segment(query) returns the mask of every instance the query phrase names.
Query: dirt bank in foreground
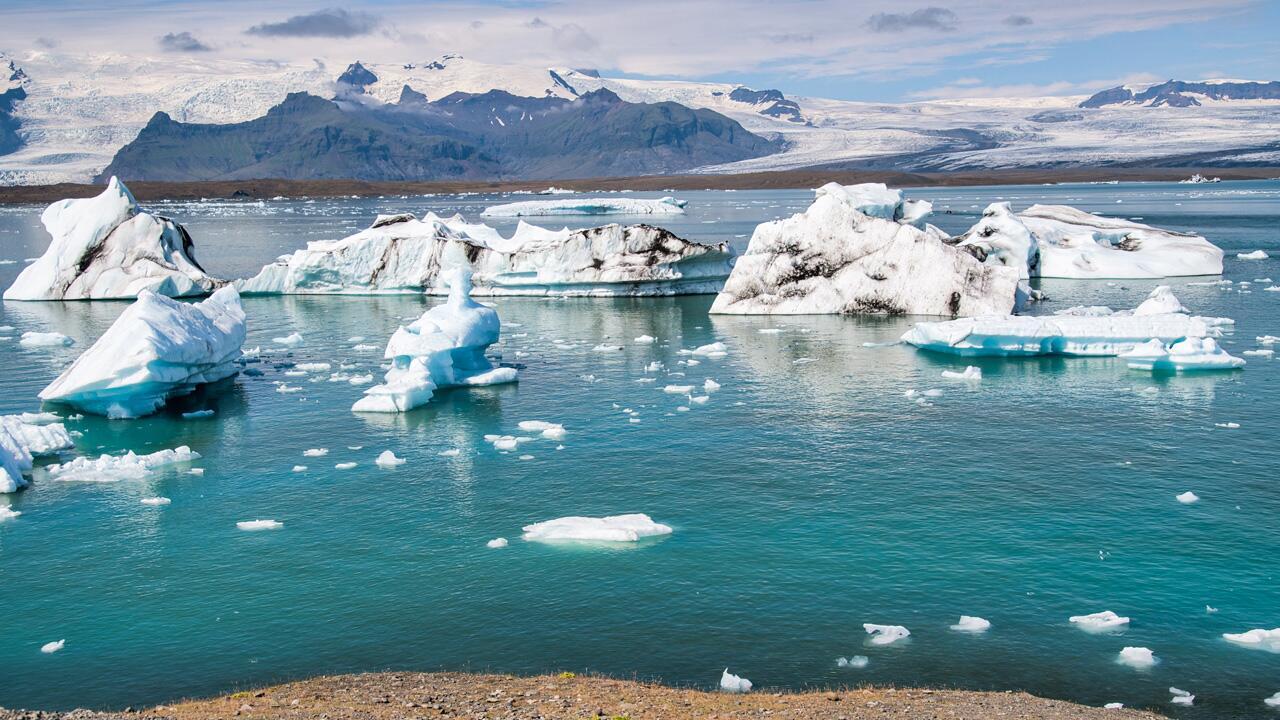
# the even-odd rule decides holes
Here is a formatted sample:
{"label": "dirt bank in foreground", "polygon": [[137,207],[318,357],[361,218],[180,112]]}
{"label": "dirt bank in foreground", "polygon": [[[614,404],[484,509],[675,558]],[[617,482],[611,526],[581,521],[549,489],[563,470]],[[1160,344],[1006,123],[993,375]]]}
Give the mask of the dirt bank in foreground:
{"label": "dirt bank in foreground", "polygon": [[1027,694],[873,688],[773,694],[766,689],[741,695],[672,688],[660,685],[595,677],[550,676],[520,677],[455,673],[377,673],[323,677],[265,689],[158,707],[135,713],[114,714],[74,713],[28,713],[0,710],[0,720],[88,720],[170,718],[177,720],[211,720],[215,718],[240,718],[354,720],[386,720],[404,718],[484,718],[522,720],[546,719],[679,720],[686,718],[785,718],[793,720],[964,718],[969,720],[1031,718],[1050,720],[1103,717],[1109,720],[1153,720],[1162,716],[1140,711],[1102,709],[1034,697]]}
{"label": "dirt bank in foreground", "polygon": [[[469,192],[488,193],[544,190],[551,185],[582,192],[624,190],[647,191],[717,189],[811,189],[830,181],[845,184],[880,181],[894,187],[961,186],[1119,181],[1177,181],[1198,173],[1227,180],[1280,178],[1280,168],[1268,167],[1217,168],[1205,167],[1162,168],[1131,168],[1103,167],[1034,170],[963,171],[950,173],[912,173],[893,171],[814,169],[722,175],[655,176],[546,181],[369,182],[354,180],[253,180],[190,182],[148,182],[122,178],[139,200],[258,199],[278,198],[442,194]],[[104,186],[66,183],[54,185],[0,187],[0,204],[49,203],[59,199],[89,197],[100,193]]]}

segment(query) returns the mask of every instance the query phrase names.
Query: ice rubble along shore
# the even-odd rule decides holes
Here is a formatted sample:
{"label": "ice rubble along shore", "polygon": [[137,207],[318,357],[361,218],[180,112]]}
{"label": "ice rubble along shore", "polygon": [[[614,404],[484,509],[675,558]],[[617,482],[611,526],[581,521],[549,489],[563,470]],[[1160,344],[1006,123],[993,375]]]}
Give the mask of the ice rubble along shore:
{"label": "ice rubble along shore", "polygon": [[168,298],[148,290],[140,291],[137,301],[128,307],[108,330],[64,372],[38,395],[43,400],[69,404],[83,411],[113,417],[136,417],[154,412],[171,397],[191,392],[197,385],[216,381],[234,375],[246,333],[245,317],[238,294],[233,287],[223,287],[202,302],[191,304]]}
{"label": "ice rubble along shore", "polygon": [[371,227],[341,240],[315,242],[264,267],[256,277],[236,282],[243,294],[400,293],[446,293],[442,277],[448,271],[461,268],[474,273],[474,295],[633,296],[717,293],[730,271],[732,254],[727,244],[709,245],[684,240],[665,230],[647,225],[611,225],[579,230],[548,230],[521,222],[511,238],[505,238],[489,225],[468,223],[459,215],[444,219],[430,213],[420,220],[409,213],[378,217]]}
{"label": "ice rubble along shore", "polygon": [[1188,338],[1208,338],[1221,336],[1221,327],[1233,323],[1229,319],[1191,316],[1167,286],[1159,286],[1136,309],[1116,311],[1106,307],[1074,307],[1049,316],[992,315],[939,322],[919,322],[902,336],[903,341],[922,349],[964,356],[1029,356],[1034,355],[1113,356],[1129,352],[1153,339],[1168,345]]}
{"label": "ice rubble along shore", "polygon": [[948,243],[944,231],[922,222],[932,207],[927,203],[904,201],[901,192],[876,183],[846,186],[830,183],[816,190],[816,199],[803,213],[757,226],[744,255],[739,258],[710,311],[715,314],[840,314],[875,313],[961,316],[1012,313],[1019,296],[1019,273],[1016,269],[985,264],[969,251]]}
{"label": "ice rubble along shore", "polygon": [[0,416],[0,493],[11,493],[29,484],[25,476],[32,472],[34,456],[50,455],[62,450],[69,449],[74,446],[70,435],[61,423],[45,422],[55,416],[25,414]]}
{"label": "ice rubble along shore", "polygon": [[497,312],[471,299],[471,277],[469,271],[458,269],[447,274],[451,292],[446,303],[429,309],[417,320],[396,330],[389,341],[384,355],[392,364],[382,384],[368,388],[362,398],[353,405],[352,411],[389,413],[404,412],[428,402],[436,389],[451,386],[496,384],[516,381],[518,373],[514,368],[494,367],[484,355],[486,349],[500,338],[500,322]]}
{"label": "ice rubble along shore", "polygon": [[192,239],[184,228],[172,220],[142,211],[125,185],[113,177],[105,190],[94,198],[63,200],[52,204],[41,214],[41,221],[53,239],[45,253],[25,269],[4,293],[4,300],[78,300],[134,298],[145,290],[172,297],[208,295],[218,283],[207,275],[195,260]]}
{"label": "ice rubble along shore", "polygon": [[590,198],[558,200],[524,201],[488,207],[482,212],[482,216],[493,217],[552,216],[573,215],[679,215],[685,213],[686,201],[665,197],[656,200],[625,198]]}
{"label": "ice rubble along shore", "polygon": [[1223,270],[1223,251],[1199,235],[1164,230],[1128,220],[1099,216],[1068,206],[1036,204],[1016,215],[1007,201],[988,205],[979,222],[956,240],[959,246],[979,250],[986,262],[1015,268],[1024,279],[1032,277],[1091,279],[1153,279],[1182,276],[1221,275]]}

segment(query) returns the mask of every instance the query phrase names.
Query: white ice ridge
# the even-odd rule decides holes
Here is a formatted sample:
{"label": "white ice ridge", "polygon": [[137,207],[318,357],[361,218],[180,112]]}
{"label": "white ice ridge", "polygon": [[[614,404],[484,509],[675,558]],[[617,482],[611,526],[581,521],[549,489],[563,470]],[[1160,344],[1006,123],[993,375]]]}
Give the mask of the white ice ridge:
{"label": "white ice ridge", "polygon": [[549,230],[521,222],[511,237],[504,237],[489,225],[469,223],[459,215],[444,219],[430,213],[420,221],[411,214],[378,217],[370,228],[340,240],[309,242],[306,248],[279,258],[252,278],[236,282],[244,294],[346,294],[446,293],[444,278],[450,270],[465,269],[474,273],[475,295],[628,296],[698,294],[717,292],[730,272],[732,255],[727,243],[713,245],[687,241],[663,229],[645,225],[606,225],[594,228]]}
{"label": "white ice ridge", "polygon": [[725,668],[722,674],[719,685],[721,690],[732,693],[743,693],[748,692],[752,689],[753,685],[751,681],[745,678],[732,674]]}
{"label": "white ice ridge", "polygon": [[1118,615],[1112,611],[1107,610],[1090,614],[1070,617],[1069,622],[1086,631],[1095,632],[1127,628],[1131,618]]}
{"label": "white ice ridge", "polygon": [[1211,275],[1221,275],[1223,267],[1223,251],[1199,235],[1163,230],[1132,221],[1095,215],[1069,206],[1035,205],[1016,215],[1007,201],[988,205],[979,222],[957,239],[959,246],[973,248],[988,263],[1016,268],[1023,279],[1031,277],[1113,279]]}
{"label": "white ice ridge", "polygon": [[606,198],[589,198],[554,200],[525,201],[487,207],[481,215],[492,217],[522,217],[578,215],[675,215],[684,214],[687,202],[670,197],[658,199]]}
{"label": "white ice ridge", "polygon": [[471,277],[467,270],[452,270],[449,279],[451,287],[447,301],[428,310],[411,324],[398,328],[389,341],[383,357],[392,362],[383,383],[366,389],[364,396],[353,405],[352,411],[390,413],[404,412],[428,402],[436,390],[443,387],[489,385],[516,381],[518,372],[513,368],[496,367],[483,355],[486,349],[500,338],[500,322],[497,312],[478,303],[470,297]]}
{"label": "white ice ridge", "polygon": [[1228,641],[1246,647],[1264,650],[1275,653],[1280,653],[1280,627],[1269,630],[1258,628],[1249,630],[1243,633],[1224,633],[1223,638]]}
{"label": "white ice ridge", "polygon": [[71,482],[113,482],[144,478],[157,468],[198,459],[201,455],[184,445],[174,449],[167,449],[144,455],[137,455],[131,451],[119,456],[103,455],[97,458],[79,457],[66,463],[49,465],[44,469],[50,479]]}
{"label": "white ice ridge", "polygon": [[906,627],[898,625],[887,625],[868,623],[864,623],[863,626],[865,631],[871,636],[869,642],[874,645],[886,645],[891,644],[909,636],[910,632]]}
{"label": "white ice ridge", "polygon": [[1159,372],[1176,372],[1238,369],[1245,365],[1247,361],[1226,353],[1213,338],[1188,338],[1177,342],[1167,343],[1154,339],[1139,345],[1119,356],[1126,360],[1129,368]]}
{"label": "white ice ridge", "polygon": [[218,284],[208,276],[195,260],[193,242],[186,230],[176,222],[141,210],[125,185],[113,177],[105,190],[94,198],[65,200],[52,204],[41,214],[41,221],[53,239],[45,253],[25,269],[4,293],[4,300],[73,300],[133,298],[146,290],[173,297],[206,295]]}
{"label": "white ice ridge", "polygon": [[523,539],[531,541],[578,541],[635,542],[645,537],[660,536],[672,534],[672,527],[655,522],[646,514],[636,513],[598,518],[593,517],[569,516],[524,526]]}
{"label": "white ice ridge", "polygon": [[1187,314],[1167,286],[1159,286],[1137,309],[1116,311],[1103,307],[1076,307],[1046,316],[991,315],[940,322],[920,322],[902,336],[903,341],[922,349],[964,356],[1029,356],[1034,355],[1113,356],[1128,352],[1152,339],[1171,344],[1187,338],[1217,337],[1221,335],[1220,326],[1233,323],[1228,319],[1200,317]]}
{"label": "white ice ridge", "polygon": [[1019,298],[1019,274],[1016,269],[985,265],[969,252],[946,242],[948,235],[932,225],[920,226],[929,208],[903,201],[901,193],[877,184],[846,186],[830,183],[818,189],[813,203],[803,212],[785,219],[759,224],[710,311],[719,314],[848,314],[873,313],[959,316],[1012,313]]}
{"label": "white ice ridge", "polygon": [[233,376],[246,334],[245,316],[236,289],[225,286],[200,303],[187,303],[144,290],[101,337],[39,395],[42,400],[66,403],[84,411],[111,417],[136,417],[154,412],[171,397],[189,393],[199,385]]}
{"label": "white ice ridge", "polygon": [[0,493],[11,493],[28,484],[26,477],[33,469],[34,457],[50,455],[73,447],[73,441],[64,426],[59,423],[49,423],[41,416],[8,415],[0,417]]}

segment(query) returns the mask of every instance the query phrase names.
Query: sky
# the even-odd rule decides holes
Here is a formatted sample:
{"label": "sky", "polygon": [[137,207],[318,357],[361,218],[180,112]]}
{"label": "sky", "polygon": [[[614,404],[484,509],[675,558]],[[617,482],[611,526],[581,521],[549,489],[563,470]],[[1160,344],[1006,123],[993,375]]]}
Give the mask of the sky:
{"label": "sky", "polygon": [[331,2],[216,0],[119,0],[109,3],[56,0],[0,0],[0,50],[17,56],[34,51],[264,60],[309,65],[317,57],[338,68],[352,61],[420,63],[450,52],[486,62],[599,69],[606,76],[709,80],[780,89],[790,95],[885,102],[964,97],[1078,95],[1121,84],[1218,77],[1280,80],[1280,0],[1022,0],[1016,3],[937,0],[649,0],[645,2],[480,0]]}

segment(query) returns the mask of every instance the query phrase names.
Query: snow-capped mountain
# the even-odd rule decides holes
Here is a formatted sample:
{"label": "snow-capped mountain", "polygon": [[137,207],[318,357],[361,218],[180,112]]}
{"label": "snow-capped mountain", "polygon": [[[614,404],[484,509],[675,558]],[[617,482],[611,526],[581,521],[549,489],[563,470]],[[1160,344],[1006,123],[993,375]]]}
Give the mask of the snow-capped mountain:
{"label": "snow-capped mountain", "polygon": [[365,98],[384,103],[398,102],[406,88],[432,102],[455,92],[479,94],[498,89],[521,97],[573,99],[604,88],[630,103],[675,102],[688,107],[709,109],[738,121],[749,132],[783,142],[784,150],[756,158],[700,167],[697,172],[727,173],[825,166],[947,170],[1119,164],[1170,165],[1280,164],[1280,98],[1274,97],[1275,83],[1234,81],[1172,82],[1144,88],[1118,88],[1092,96],[942,100],[907,103],[873,103],[790,96],[773,89],[753,89],[734,84],[602,77],[593,70],[486,64],[455,55],[398,64],[360,64],[361,71],[336,80],[351,69],[346,61],[318,61],[311,66],[201,58],[64,55],[40,51],[0,57],[0,71],[13,62],[9,75],[21,72],[23,98],[0,104],[0,139],[7,121],[21,146],[0,156],[0,183],[23,184],[89,180],[161,110],[174,121],[224,124],[258,119],[293,91],[334,98],[346,87],[358,87]]}

